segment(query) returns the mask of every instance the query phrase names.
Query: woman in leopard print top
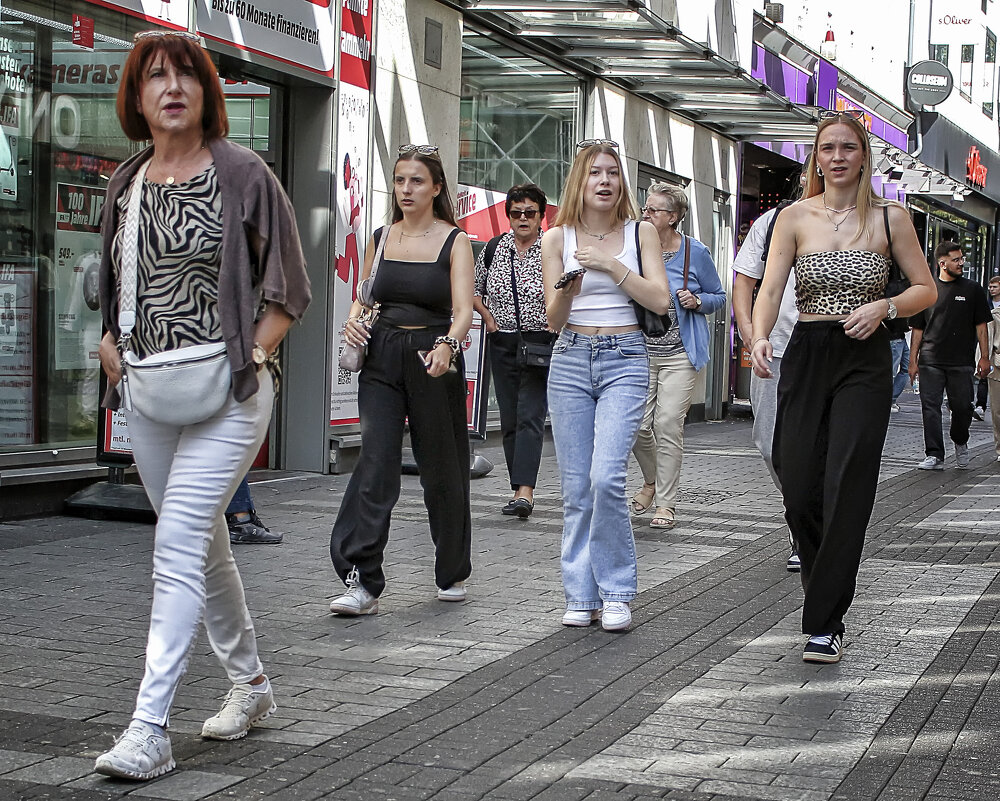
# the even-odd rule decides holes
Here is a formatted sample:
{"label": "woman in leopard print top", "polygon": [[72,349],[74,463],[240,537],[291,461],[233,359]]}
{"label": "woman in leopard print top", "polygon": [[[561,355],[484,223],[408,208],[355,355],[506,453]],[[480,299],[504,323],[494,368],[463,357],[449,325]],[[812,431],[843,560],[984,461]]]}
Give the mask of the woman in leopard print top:
{"label": "woman in leopard print top", "polygon": [[[771,344],[768,340],[790,270],[794,267],[799,318],[782,360],[773,448],[775,469],[781,482],[788,525],[801,553],[804,596],[802,631],[810,637],[802,654],[806,662],[830,663],[840,661],[845,615],[854,597],[865,533],[874,503],[881,454],[889,419],[892,386],[890,345],[883,319],[915,314],[935,301],[936,291],[915,232],[903,206],[877,198],[871,186],[872,167],[868,133],[854,112],[832,113],[819,124],[807,168],[808,180],[803,200],[787,208],[777,219],[762,285],[753,313],[752,363],[757,377],[770,378]],[[895,260],[912,285],[890,301],[884,297],[891,260]]]}

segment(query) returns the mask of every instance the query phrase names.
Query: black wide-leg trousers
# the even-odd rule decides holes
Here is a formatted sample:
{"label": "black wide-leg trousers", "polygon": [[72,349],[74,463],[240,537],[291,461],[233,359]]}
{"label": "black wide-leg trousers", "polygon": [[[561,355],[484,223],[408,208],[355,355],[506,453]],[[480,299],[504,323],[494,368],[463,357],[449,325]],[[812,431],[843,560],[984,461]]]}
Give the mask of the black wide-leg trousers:
{"label": "black wide-leg trousers", "polygon": [[351,477],[331,533],[330,552],[335,569],[343,582],[356,566],[363,587],[377,597],[384,591],[383,553],[388,542],[391,512],[400,495],[404,422],[408,417],[412,449],[419,471],[432,541],[435,547],[435,583],[442,590],[468,578],[471,572],[470,455],[467,424],[464,362],[459,355],[456,371],[433,379],[420,362],[417,350],[432,350],[435,337],[448,333],[446,328],[402,329],[375,323],[365,364],[359,375],[358,401],[362,443],[357,466]]}
{"label": "black wide-leg trousers", "polygon": [[802,617],[802,632],[813,635],[845,631],[843,619],[853,600],[867,525],[874,505],[881,455],[889,420],[892,388],[891,351],[885,327],[880,326],[870,338],[860,341],[847,337],[840,322],[797,322],[782,359],[773,450],[774,466],[781,482],[787,524],[798,546],[802,564],[801,579],[805,593]]}

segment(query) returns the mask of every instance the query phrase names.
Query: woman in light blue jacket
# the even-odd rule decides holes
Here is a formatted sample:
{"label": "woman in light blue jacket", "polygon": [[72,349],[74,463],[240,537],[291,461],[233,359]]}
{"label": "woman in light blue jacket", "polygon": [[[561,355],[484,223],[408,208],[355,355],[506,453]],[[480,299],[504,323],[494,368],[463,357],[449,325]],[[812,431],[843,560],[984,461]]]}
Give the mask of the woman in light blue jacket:
{"label": "woman in light blue jacket", "polygon": [[[708,315],[725,306],[726,296],[708,249],[701,243],[679,233],[677,227],[687,213],[688,201],[682,188],[665,183],[654,183],[649,190],[642,218],[651,222],[659,233],[664,262],[671,290],[670,328],[664,337],[646,339],[650,368],[650,379],[644,416],[633,451],[642,471],[645,485],[632,499],[632,512],[637,515],[645,513],[655,502],[656,508],[650,527],[668,529],[675,525],[675,504],[682,460],[684,419],[691,404],[697,374],[708,362],[709,340]],[[688,274],[685,281],[685,248],[690,249]]]}

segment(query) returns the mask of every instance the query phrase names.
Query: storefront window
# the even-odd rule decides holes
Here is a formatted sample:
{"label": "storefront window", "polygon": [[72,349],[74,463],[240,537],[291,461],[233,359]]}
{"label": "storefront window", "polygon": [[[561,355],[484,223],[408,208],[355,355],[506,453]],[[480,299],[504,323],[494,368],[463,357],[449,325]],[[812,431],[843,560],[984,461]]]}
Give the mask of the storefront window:
{"label": "storefront window", "polygon": [[580,81],[574,77],[472,32],[463,38],[462,84],[459,184],[504,192],[514,184],[533,182],[540,185],[552,202],[557,201],[574,155],[580,99]]}

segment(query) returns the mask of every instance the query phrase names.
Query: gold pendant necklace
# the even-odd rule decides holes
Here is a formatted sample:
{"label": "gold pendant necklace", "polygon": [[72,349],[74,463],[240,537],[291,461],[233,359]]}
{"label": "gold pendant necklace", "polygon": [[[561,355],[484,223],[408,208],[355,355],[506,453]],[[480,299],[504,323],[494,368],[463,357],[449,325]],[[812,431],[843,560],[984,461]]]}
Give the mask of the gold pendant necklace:
{"label": "gold pendant necklace", "polygon": [[[825,201],[825,191],[823,194],[823,203],[827,216],[834,228],[835,232],[839,231],[840,226],[845,222],[852,212],[857,208],[856,204],[844,209],[837,209],[829,207]],[[845,214],[844,218],[837,222],[834,218],[834,215]]]}
{"label": "gold pendant necklace", "polygon": [[586,224],[581,221],[581,224],[588,235],[597,239],[597,240],[602,241],[608,236],[614,233],[618,230],[617,226],[609,231],[605,233],[601,234],[596,234],[592,232]]}

